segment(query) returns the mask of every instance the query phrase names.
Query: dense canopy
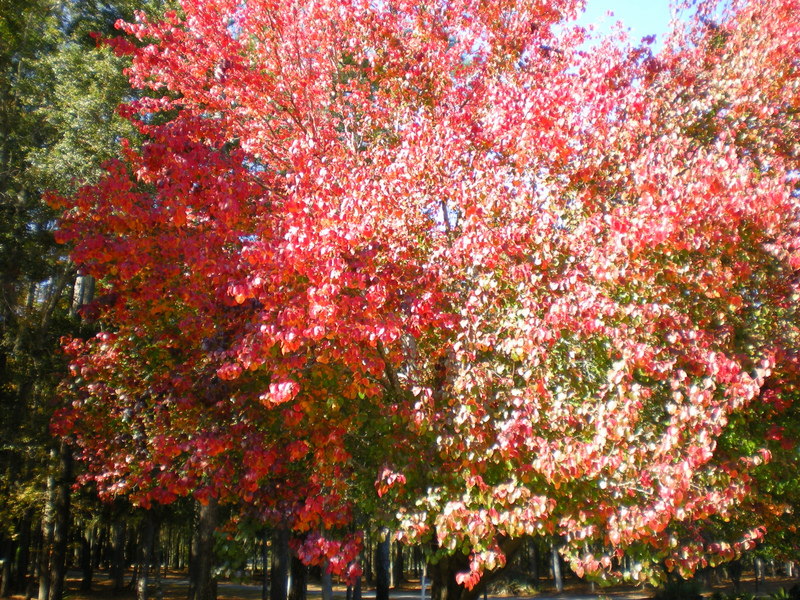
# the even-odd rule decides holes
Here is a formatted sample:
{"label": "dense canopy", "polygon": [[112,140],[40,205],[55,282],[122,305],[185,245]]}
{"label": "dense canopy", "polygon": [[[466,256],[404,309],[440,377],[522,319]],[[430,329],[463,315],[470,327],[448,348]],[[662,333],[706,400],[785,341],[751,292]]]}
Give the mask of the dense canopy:
{"label": "dense canopy", "polygon": [[[74,379],[64,388],[73,401],[55,422],[58,433],[73,436],[102,495],[126,494],[144,505],[185,496],[246,502],[265,519],[308,533],[299,555],[336,572],[353,571],[361,537],[349,528],[354,512],[373,512],[395,525],[402,540],[432,542],[451,591],[474,588],[483,572],[496,570],[525,535],[558,535],[576,574],[637,581],[660,576],[659,564],[684,574],[752,547],[788,506],[770,485],[769,459],[794,454],[799,253],[797,191],[800,7],[792,0],[704,2],[685,10],[662,51],[611,39],[587,43],[587,32],[568,24],[581,6],[574,0],[523,1],[189,0],[162,20],[120,24],[125,36],[108,42],[132,58],[130,82],[147,93],[119,109],[142,132],[143,143],[128,143],[103,180],[53,204],[65,209],[60,234],[83,271],[96,277],[103,293],[85,313],[103,326],[99,336],[68,341]],[[636,559],[632,571],[621,568],[624,552]]]}

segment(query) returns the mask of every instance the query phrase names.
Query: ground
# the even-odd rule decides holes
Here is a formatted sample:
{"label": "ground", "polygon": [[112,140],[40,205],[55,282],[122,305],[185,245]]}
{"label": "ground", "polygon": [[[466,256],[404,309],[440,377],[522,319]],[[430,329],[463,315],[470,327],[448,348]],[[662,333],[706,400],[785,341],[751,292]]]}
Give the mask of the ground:
{"label": "ground", "polygon": [[[607,598],[623,600],[636,600],[654,597],[654,589],[646,587],[634,588],[627,586],[592,590],[589,585],[578,581],[567,582],[567,588],[560,594],[545,584],[539,593],[534,596],[537,600],[557,599],[562,600],[585,600]],[[79,592],[80,582],[80,574],[72,571],[68,576],[66,600],[135,600],[135,595],[133,589],[116,596],[112,594],[110,581],[103,572],[95,577],[92,593]],[[258,583],[223,581],[218,586],[218,600],[261,600],[261,587]],[[769,578],[757,585],[752,577],[743,577],[740,591],[759,596],[766,596],[783,588],[789,589],[799,580],[782,577]],[[187,589],[186,574],[169,572],[162,580],[164,600],[185,600]],[[392,600],[421,600],[419,581],[412,580],[400,590],[392,590],[390,596]],[[728,581],[715,585],[703,595],[708,598],[715,590],[727,594],[733,591],[732,585]],[[321,594],[319,586],[312,582],[309,586],[309,599],[319,598]],[[347,589],[338,585],[334,590],[335,598],[344,598]],[[489,598],[504,598],[512,600],[531,596],[489,596]],[[364,589],[364,599],[374,598],[374,590]],[[152,599],[157,600],[156,590],[152,591]],[[25,600],[23,596],[15,596],[13,600]]]}

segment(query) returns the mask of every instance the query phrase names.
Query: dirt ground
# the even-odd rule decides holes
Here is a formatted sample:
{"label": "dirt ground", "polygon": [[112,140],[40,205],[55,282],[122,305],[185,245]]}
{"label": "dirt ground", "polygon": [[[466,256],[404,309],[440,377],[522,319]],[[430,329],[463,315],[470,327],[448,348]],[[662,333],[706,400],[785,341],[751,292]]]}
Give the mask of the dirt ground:
{"label": "dirt ground", "polygon": [[[564,592],[558,593],[544,581],[541,591],[531,597],[542,599],[553,598],[568,600],[572,599],[607,598],[623,600],[638,600],[652,598],[655,592],[652,588],[644,587],[618,586],[607,588],[592,587],[588,584],[578,581],[567,581]],[[70,573],[67,580],[66,600],[135,600],[134,590],[126,590],[117,596],[112,593],[111,583],[104,573],[97,574],[93,582],[92,592],[80,592],[80,577],[78,573]],[[218,584],[218,600],[261,600],[261,588],[258,583],[246,581],[242,582],[222,581]],[[783,588],[789,589],[800,581],[783,577],[768,578],[764,581],[756,583],[752,576],[742,578],[740,591],[760,596],[766,596]],[[166,577],[161,577],[163,600],[185,600],[187,592],[186,574],[169,572]],[[392,590],[390,597],[399,600],[414,600],[420,597],[419,581],[411,580],[399,590]],[[728,581],[714,585],[703,593],[707,599],[715,590],[727,594],[733,591],[732,583]],[[309,598],[320,597],[321,593],[318,585],[310,581],[308,588]],[[335,586],[334,591],[336,597],[343,597],[346,591],[343,586]],[[367,587],[364,592],[365,598],[374,597],[374,592]],[[156,589],[151,585],[151,598],[157,600]],[[12,600],[27,600],[22,596],[14,596]],[[504,597],[494,595],[489,598]]]}

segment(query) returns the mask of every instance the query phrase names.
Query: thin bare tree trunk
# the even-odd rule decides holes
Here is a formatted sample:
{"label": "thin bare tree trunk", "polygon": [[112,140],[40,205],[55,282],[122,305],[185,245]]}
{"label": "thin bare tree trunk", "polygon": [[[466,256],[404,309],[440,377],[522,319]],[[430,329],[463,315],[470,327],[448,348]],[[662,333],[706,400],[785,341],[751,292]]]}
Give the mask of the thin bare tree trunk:
{"label": "thin bare tree trunk", "polygon": [[[41,524],[42,534],[42,538],[40,552],[38,558],[38,569],[39,581],[38,600],[48,600],[50,591],[50,555],[53,537],[53,529],[55,490],[56,483],[55,479],[55,475],[52,468],[47,481],[47,495]],[[56,454],[55,450],[51,450],[50,455],[51,460],[54,461]]]}
{"label": "thin bare tree trunk", "polygon": [[0,571],[0,598],[5,598],[9,596],[11,592],[11,581],[13,557],[15,552],[16,545],[12,539],[3,537],[2,542],[3,558],[2,567],[2,571]]}
{"label": "thin bare tree trunk", "polygon": [[71,505],[71,492],[73,460],[71,447],[63,440],[59,449],[60,461],[59,459],[58,477],[55,483],[53,535],[53,544],[50,565],[50,586],[47,600],[61,600],[64,593],[64,582],[66,571],[66,562],[68,545]]}
{"label": "thin bare tree trunk", "polygon": [[153,560],[153,554],[155,531],[155,519],[152,511],[148,510],[141,525],[141,533],[139,541],[139,560],[138,575],[136,589],[136,594],[137,600],[148,600],[149,586],[149,575]]}
{"label": "thin bare tree trunk", "polygon": [[405,580],[404,573],[404,547],[403,543],[399,541],[395,541],[394,546],[395,550],[392,568],[392,589],[399,589]]}
{"label": "thin bare tree trunk", "polygon": [[556,543],[554,542],[551,547],[551,555],[553,572],[554,584],[558,593],[562,592],[564,588],[560,557]]}
{"label": "thin bare tree trunk", "polygon": [[126,532],[126,526],[121,514],[116,514],[116,520],[112,523],[111,540],[111,551],[110,576],[113,582],[113,594],[118,595],[123,592],[125,585],[125,569],[124,552]]}

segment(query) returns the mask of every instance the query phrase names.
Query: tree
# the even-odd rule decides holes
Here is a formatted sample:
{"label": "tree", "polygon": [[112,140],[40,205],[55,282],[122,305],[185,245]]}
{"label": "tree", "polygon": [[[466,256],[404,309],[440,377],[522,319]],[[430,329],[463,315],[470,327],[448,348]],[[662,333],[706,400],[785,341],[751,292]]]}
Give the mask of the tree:
{"label": "tree", "polygon": [[100,174],[99,164],[116,153],[116,138],[135,134],[129,124],[114,113],[117,104],[131,91],[121,71],[124,61],[105,48],[97,48],[88,33],[92,29],[110,31],[115,19],[132,16],[129,1],[99,3],[89,0],[72,2],[3,0],[0,4],[0,405],[3,446],[0,452],[0,556],[4,559],[1,594],[31,591],[28,577],[34,529],[41,529],[45,541],[39,554],[40,596],[60,597],[69,517],[70,463],[69,446],[49,436],[49,424],[57,401],[54,390],[66,373],[66,363],[60,349],[60,338],[67,334],[91,335],[92,328],[82,326],[75,312],[91,295],[91,280],[77,277],[65,251],[52,240],[56,214],[41,198],[46,189],[72,194],[77,187],[76,180],[94,181]]}
{"label": "tree", "polygon": [[[64,209],[59,238],[74,245],[73,258],[102,290],[93,310],[105,330],[90,340],[71,340],[73,402],[57,421],[60,433],[73,436],[102,495],[129,494],[137,503],[168,502],[181,495],[251,503],[268,518],[306,536],[296,549],[302,559],[343,573],[358,553],[358,536],[339,541],[355,505],[388,507],[405,543],[430,542],[436,600],[473,597],[530,535],[559,536],[559,550],[577,574],[608,580],[660,580],[666,570],[688,575],[709,561],[731,559],[763,538],[764,528],[732,518],[741,505],[768,502],[759,474],[777,448],[757,423],[767,413],[777,427],[789,422],[794,361],[798,253],[796,44],[800,29],[792,1],[703,3],[656,57],[647,47],[602,42],[592,50],[581,49],[587,33],[563,25],[578,9],[578,2],[410,2],[209,0],[183,3],[181,12],[121,25],[128,37],[110,41],[118,52],[132,55],[131,83],[151,93],[122,107],[145,141],[127,144],[102,181],[54,204]],[[622,571],[625,553],[634,568]]]}

